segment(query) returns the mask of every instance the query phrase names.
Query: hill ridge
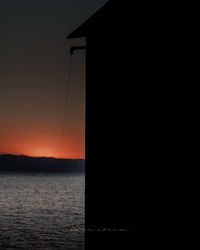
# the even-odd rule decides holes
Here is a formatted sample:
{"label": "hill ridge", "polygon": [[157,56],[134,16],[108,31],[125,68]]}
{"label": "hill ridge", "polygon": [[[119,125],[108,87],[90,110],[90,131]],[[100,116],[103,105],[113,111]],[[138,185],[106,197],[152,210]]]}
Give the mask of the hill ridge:
{"label": "hill ridge", "polygon": [[83,159],[65,159],[61,158],[45,157],[34,157],[23,155],[2,154],[1,156],[0,154],[0,172],[73,172],[84,172],[85,170],[85,160]]}

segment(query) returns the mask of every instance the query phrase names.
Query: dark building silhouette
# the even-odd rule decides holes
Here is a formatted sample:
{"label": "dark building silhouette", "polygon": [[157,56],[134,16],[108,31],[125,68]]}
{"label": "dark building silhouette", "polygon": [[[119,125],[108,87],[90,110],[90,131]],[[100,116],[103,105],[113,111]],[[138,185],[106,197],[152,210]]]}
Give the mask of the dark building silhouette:
{"label": "dark building silhouette", "polygon": [[[176,171],[181,154],[177,153],[181,139],[178,135],[182,126],[182,118],[180,123],[179,118],[181,101],[177,99],[182,88],[182,80],[180,88],[180,72],[185,73],[177,69],[178,65],[182,59],[182,49],[180,39],[177,39],[177,27],[172,16],[176,16],[176,9],[173,4],[168,6],[150,2],[128,1],[120,1],[115,0],[110,1],[78,28],[70,34],[68,38],[86,37],[86,137],[86,228],[130,228],[134,235],[131,239],[124,234],[118,233],[86,233],[86,240],[94,239],[96,244],[92,245],[92,249],[116,249],[131,249],[127,242],[135,244],[142,227],[142,236],[137,247],[132,249],[143,249],[144,242],[150,246],[160,246],[157,235],[163,234],[160,225],[165,225],[166,211],[166,205],[170,195],[165,193],[170,179]],[[133,227],[130,227],[130,214],[134,219]],[[163,240],[161,245],[169,240],[170,235],[166,234],[167,238]],[[156,217],[159,222],[153,230],[151,225],[155,225]],[[170,10],[174,10],[173,14],[169,16]],[[160,202],[164,197],[164,203]]]}
{"label": "dark building silhouette", "polygon": [[[109,230],[128,229],[130,220],[129,215],[131,200],[129,187],[127,157],[130,165],[130,146],[127,142],[127,133],[128,128],[126,106],[127,100],[124,100],[126,90],[125,86],[129,84],[126,72],[129,63],[124,56],[128,53],[127,49],[130,44],[126,48],[124,43],[126,40],[122,39],[122,33],[126,31],[124,26],[122,30],[122,19],[123,9],[120,9],[116,1],[109,1],[84,23],[69,35],[68,39],[86,37],[86,229],[104,229]],[[94,232],[90,233],[86,232],[86,240],[94,237]],[[97,239],[101,245],[100,241],[101,235],[98,235]],[[116,235],[113,239],[118,245]],[[112,236],[112,233],[108,236]]]}

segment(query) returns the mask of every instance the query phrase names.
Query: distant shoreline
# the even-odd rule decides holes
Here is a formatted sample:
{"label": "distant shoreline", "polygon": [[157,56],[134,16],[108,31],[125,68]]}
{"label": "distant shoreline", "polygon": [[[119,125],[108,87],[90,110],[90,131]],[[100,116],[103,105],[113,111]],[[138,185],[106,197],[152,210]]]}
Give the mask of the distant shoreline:
{"label": "distant shoreline", "polygon": [[40,159],[38,158],[43,159],[43,158],[47,159],[51,159],[64,160],[85,160],[85,158],[63,158],[55,157],[51,156],[53,157],[45,156],[34,156],[24,155],[18,154],[20,155],[14,154],[0,153],[0,157],[3,156],[19,157],[31,158],[35,158]]}
{"label": "distant shoreline", "polygon": [[45,172],[43,173],[51,172],[56,173],[60,172],[75,173],[84,173],[85,171],[85,159],[64,159],[60,158],[42,157],[33,157],[21,155],[21,156],[5,154],[4,155],[0,155],[0,172],[30,172],[34,173]]}

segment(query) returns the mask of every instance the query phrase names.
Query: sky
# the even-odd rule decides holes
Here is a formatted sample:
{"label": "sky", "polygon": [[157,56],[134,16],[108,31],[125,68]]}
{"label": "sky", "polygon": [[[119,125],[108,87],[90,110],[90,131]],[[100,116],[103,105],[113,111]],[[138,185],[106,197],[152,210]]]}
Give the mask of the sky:
{"label": "sky", "polygon": [[[71,60],[71,74],[69,79],[69,67],[70,57],[69,52],[70,46],[79,45],[85,45],[84,38],[78,39],[66,40],[66,36],[74,30],[108,1],[105,0],[0,0],[0,100],[0,154],[9,154],[63,158],[85,158],[85,51],[81,50],[74,53]],[[65,104],[67,97],[67,106]]]}

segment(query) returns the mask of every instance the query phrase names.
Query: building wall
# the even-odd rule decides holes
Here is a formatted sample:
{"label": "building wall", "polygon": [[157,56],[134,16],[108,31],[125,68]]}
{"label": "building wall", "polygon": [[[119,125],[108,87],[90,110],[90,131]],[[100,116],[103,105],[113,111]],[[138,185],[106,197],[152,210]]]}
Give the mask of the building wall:
{"label": "building wall", "polygon": [[[88,198],[87,219],[88,226],[93,224],[97,225],[101,228],[106,226],[111,228],[126,225],[128,218],[126,218],[127,210],[129,207],[127,203],[128,190],[125,186],[121,184],[127,176],[126,165],[128,161],[124,158],[126,151],[127,144],[123,143],[127,136],[127,131],[125,131],[127,119],[126,114],[126,110],[124,110],[124,87],[127,83],[124,74],[123,56],[122,58],[123,49],[118,39],[112,32],[111,26],[108,25],[106,29],[98,30],[87,37],[86,42],[87,46],[86,61],[86,84],[87,88],[86,101],[86,121],[87,125],[86,134],[86,195],[86,204]],[[106,221],[103,221],[99,213],[107,214]]]}

